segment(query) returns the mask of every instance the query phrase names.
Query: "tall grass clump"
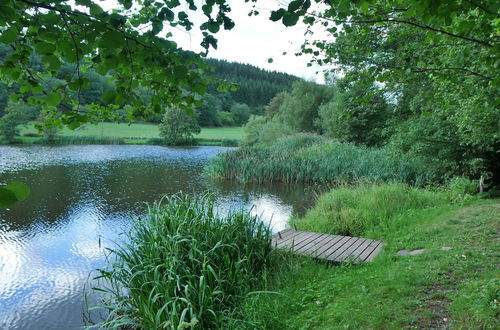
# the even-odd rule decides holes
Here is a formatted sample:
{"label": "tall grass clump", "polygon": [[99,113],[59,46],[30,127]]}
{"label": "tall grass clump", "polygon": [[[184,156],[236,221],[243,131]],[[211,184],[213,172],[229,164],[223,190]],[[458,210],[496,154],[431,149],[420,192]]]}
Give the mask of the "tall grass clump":
{"label": "tall grass clump", "polygon": [[214,202],[206,196],[192,197],[176,195],[152,206],[147,217],[136,221],[128,235],[128,242],[111,252],[113,261],[107,269],[100,271],[98,290],[106,293],[104,304],[109,311],[109,315],[100,326],[107,328],[178,329],[186,328],[201,329],[223,328],[228,324],[238,322],[239,317],[238,310],[245,296],[262,283],[270,263],[271,249],[271,233],[269,227],[243,210],[222,216],[216,212]]}
{"label": "tall grass clump", "polygon": [[419,186],[423,186],[436,179],[436,175],[428,170],[423,162],[416,158],[409,158],[385,148],[365,148],[346,143],[342,143],[313,134],[296,134],[280,139],[270,146],[259,145],[250,147],[244,147],[223,153],[212,159],[206,170],[210,177],[225,179],[234,179],[243,182],[259,182],[312,183],[328,183],[339,184],[343,182],[354,182],[364,178],[374,182],[384,182],[395,181]]}
{"label": "tall grass clump", "polygon": [[302,218],[293,218],[289,222],[299,229],[310,231],[343,235],[356,236],[364,234],[370,230],[394,230],[398,225],[396,216],[400,215],[410,210],[417,210],[447,204],[454,198],[453,194],[445,190],[435,191],[421,189],[398,183],[377,184],[363,184],[355,186],[345,186],[334,189],[320,196],[315,206]]}

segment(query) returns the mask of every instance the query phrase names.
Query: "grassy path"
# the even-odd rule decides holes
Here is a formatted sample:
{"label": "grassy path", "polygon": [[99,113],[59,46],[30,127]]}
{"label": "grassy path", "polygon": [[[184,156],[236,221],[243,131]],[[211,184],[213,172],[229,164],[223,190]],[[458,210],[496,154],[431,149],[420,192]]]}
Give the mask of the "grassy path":
{"label": "grassy path", "polygon": [[[400,229],[390,232],[380,231],[372,234],[388,243],[382,252],[370,265],[329,267],[306,258],[291,261],[281,272],[276,283],[271,289],[283,293],[279,295],[263,295],[249,300],[247,310],[257,322],[269,329],[285,329],[382,328],[387,329],[407,327],[428,328],[443,328],[500,329],[500,304],[499,238],[500,200],[492,201],[477,201],[467,207],[449,205],[406,213],[396,218]],[[405,249],[411,250],[426,248],[424,253],[414,256],[397,256],[397,251]],[[442,247],[452,247],[444,251]]]}

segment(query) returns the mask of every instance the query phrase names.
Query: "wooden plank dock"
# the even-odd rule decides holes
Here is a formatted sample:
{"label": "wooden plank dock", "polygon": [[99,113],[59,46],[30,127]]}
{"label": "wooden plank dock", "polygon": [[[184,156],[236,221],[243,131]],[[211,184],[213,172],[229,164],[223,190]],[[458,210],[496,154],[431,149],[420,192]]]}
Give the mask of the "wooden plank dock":
{"label": "wooden plank dock", "polygon": [[289,229],[285,229],[272,236],[272,246],[278,249],[286,249],[296,254],[309,256],[334,262],[344,262],[348,261],[354,263],[368,262],[372,261],[381,250],[384,244],[383,242],[364,238],[317,233],[300,231]]}

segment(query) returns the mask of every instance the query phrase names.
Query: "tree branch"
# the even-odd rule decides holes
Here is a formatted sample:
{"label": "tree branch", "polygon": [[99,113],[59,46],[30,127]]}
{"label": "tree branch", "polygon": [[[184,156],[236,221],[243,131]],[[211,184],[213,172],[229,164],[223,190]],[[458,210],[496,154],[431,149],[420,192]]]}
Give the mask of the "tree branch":
{"label": "tree branch", "polygon": [[61,12],[61,16],[64,22],[64,24],[68,31],[74,44],[76,56],[77,61],[76,68],[78,79],[79,86],[78,89],[78,107],[80,106],[81,100],[81,96],[82,82],[80,68],[80,61],[79,50],[78,45],[75,39],[73,32],[70,28],[65,15],[67,14],[62,13]]}
{"label": "tree branch", "polygon": [[412,72],[419,73],[421,73],[431,71],[437,71],[450,70],[461,71],[466,72],[472,75],[489,81],[493,79],[492,78],[477,72],[468,69],[457,67],[446,67],[442,68],[425,68],[413,69]]}
{"label": "tree branch", "polygon": [[387,23],[394,23],[405,24],[442,34],[448,35],[448,36],[472,42],[491,48],[493,47],[493,45],[483,40],[476,39],[471,37],[456,34],[443,30],[439,29],[423,24],[401,19],[388,18],[386,19],[360,20],[340,20],[328,17],[322,16],[313,13],[309,15],[319,18],[331,21],[337,24],[364,24]]}
{"label": "tree branch", "polygon": [[470,0],[466,0],[466,1],[480,9],[489,14],[494,15],[498,17],[499,16],[498,13],[495,13],[491,11],[483,5],[475,2],[475,1]]}
{"label": "tree branch", "polygon": [[85,17],[91,21],[96,21],[105,24],[109,30],[117,31],[123,34],[124,38],[135,42],[143,47],[150,49],[154,48],[150,45],[147,45],[137,39],[130,36],[124,31],[120,29],[115,27],[111,27],[108,22],[104,22],[97,18],[86,13],[74,10],[68,10],[51,6],[28,0],[17,0],[31,6],[38,8],[42,8],[47,10],[56,11],[63,14],[74,16],[80,16]]}

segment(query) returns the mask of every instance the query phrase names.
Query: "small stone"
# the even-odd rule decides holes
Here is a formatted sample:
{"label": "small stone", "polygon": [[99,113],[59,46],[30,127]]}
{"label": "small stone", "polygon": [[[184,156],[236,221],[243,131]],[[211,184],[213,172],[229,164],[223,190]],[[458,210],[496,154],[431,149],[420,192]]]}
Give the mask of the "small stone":
{"label": "small stone", "polygon": [[413,256],[421,254],[426,250],[424,249],[416,249],[418,250],[413,250],[408,253]]}
{"label": "small stone", "polygon": [[410,251],[408,250],[401,250],[397,252],[397,255],[400,256],[406,256],[410,254]]}
{"label": "small stone", "polygon": [[447,246],[443,246],[445,247],[441,247],[441,250],[446,251],[450,250],[454,247]]}

